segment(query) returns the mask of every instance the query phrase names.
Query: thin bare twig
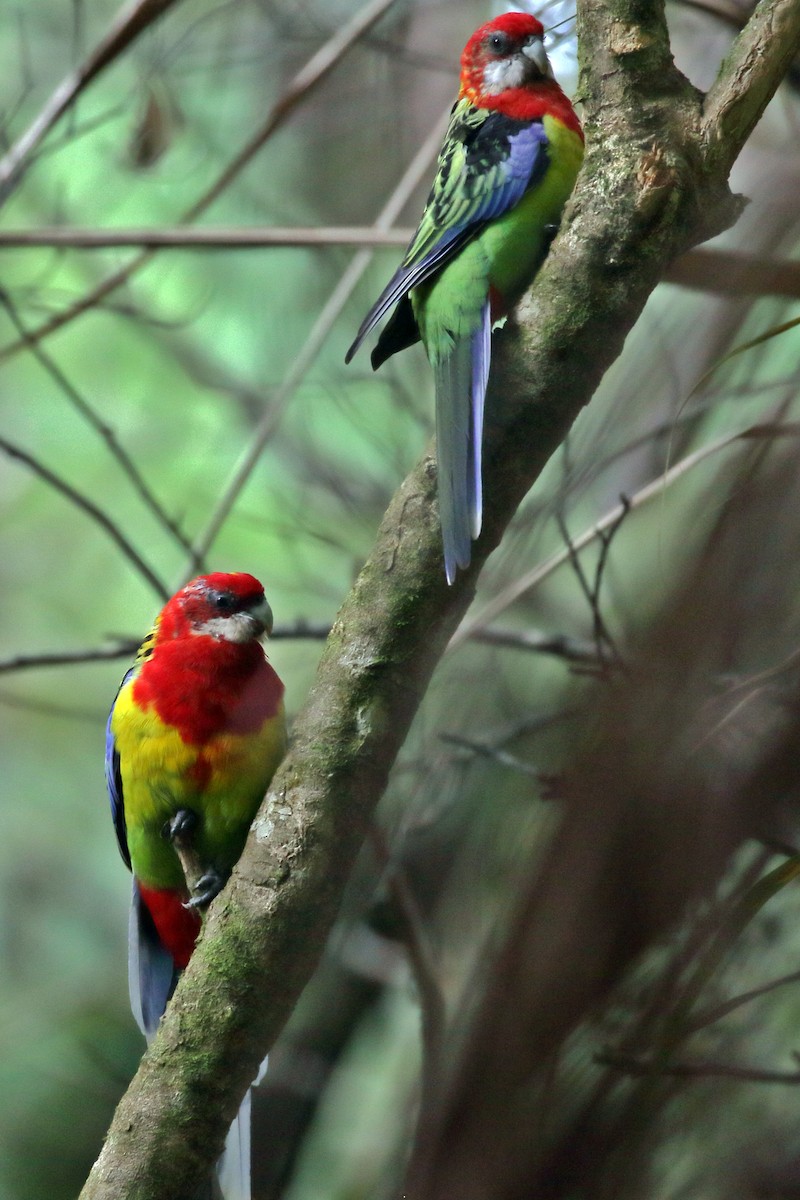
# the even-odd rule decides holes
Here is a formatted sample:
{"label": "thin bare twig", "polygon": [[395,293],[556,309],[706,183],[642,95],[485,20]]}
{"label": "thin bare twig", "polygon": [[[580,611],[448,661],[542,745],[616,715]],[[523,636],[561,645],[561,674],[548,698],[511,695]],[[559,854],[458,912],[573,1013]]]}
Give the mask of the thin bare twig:
{"label": "thin bare twig", "polygon": [[57,87],[33,122],[6,154],[0,162],[0,200],[6,196],[16,183],[31,160],[31,156],[45,137],[97,75],[115,59],[147,28],[174,4],[177,0],[135,0],[121,10],[105,35],[80,66],[67,76]]}
{"label": "thin bare twig", "polygon": [[740,1081],[771,1084],[775,1083],[794,1085],[800,1084],[800,1070],[792,1072],[774,1071],[740,1066],[709,1060],[699,1060],[692,1062],[680,1062],[664,1065],[656,1061],[648,1061],[606,1050],[596,1055],[596,1061],[626,1074],[640,1077],[652,1075],[661,1077],[698,1078],[723,1077]]}
{"label": "thin bare twig", "polygon": [[136,652],[140,641],[130,641],[107,647],[97,647],[72,651],[17,655],[0,661],[0,674],[10,673],[34,668],[83,664],[130,658]]}
{"label": "thin bare twig", "polygon": [[[599,534],[601,548],[592,581],[588,579],[572,540],[560,506],[557,515],[557,522],[574,572],[592,613],[593,629],[596,657],[600,670],[604,672],[613,665],[622,666],[622,657],[607,626],[600,607],[600,592],[611,543],[629,511],[628,499],[623,496],[620,502],[620,513],[617,519]],[[606,650],[612,655],[609,662]]]}
{"label": "thin bare twig", "polygon": [[438,736],[442,742],[470,751],[473,755],[485,758],[539,781],[542,776],[540,770],[507,751],[486,742],[479,742],[461,735],[450,733],[443,733]]}
{"label": "thin bare twig", "polygon": [[[299,385],[319,353],[339,316],[371,261],[373,251],[365,249],[355,255],[322,309],[302,347],[294,358],[287,374],[274,396],[273,402],[254,431],[250,444],[232,474],[205,529],[195,543],[195,555],[206,555],[250,476],[267,442],[271,438],[284,411]],[[443,117],[436,125],[404,173],[394,191],[375,222],[374,228],[378,231],[390,230],[439,148],[446,117]]]}
{"label": "thin bare twig", "polygon": [[563,634],[547,634],[533,630],[488,629],[477,630],[471,639],[480,643],[505,648],[547,654],[564,659],[570,662],[596,666],[598,660],[594,645],[586,640]]}
{"label": "thin bare twig", "polygon": [[[797,437],[800,433],[800,422],[786,422],[779,426],[756,424],[744,429],[718,438],[683,458],[656,479],[650,481],[630,497],[607,512],[599,521],[572,540],[572,551],[577,553],[614,526],[627,511],[640,508],[656,497],[661,495],[684,475],[698,465],[739,441],[757,438]],[[567,547],[555,552],[528,572],[502,589],[476,616],[464,621],[449,643],[447,653],[454,651],[466,640],[485,628],[521,596],[532,590],[570,559],[571,549]]]}
{"label": "thin bare twig", "polygon": [[375,854],[384,871],[386,883],[402,925],[403,939],[419,994],[423,1050],[423,1089],[429,1091],[440,1067],[445,1033],[446,1008],[436,969],[436,960],[428,938],[422,914],[403,870],[394,862],[383,832],[373,824],[369,836]]}
{"label": "thin bare twig", "polygon": [[[372,227],[222,227],[196,229],[174,226],[157,228],[135,227],[109,229],[70,227],[0,230],[0,248],[60,248],[92,251],[113,248],[228,250],[279,247],[314,247],[339,246],[406,247],[411,237],[413,229],[397,228],[383,231]],[[800,264],[731,251],[695,249],[680,257],[665,271],[665,281],[688,289],[723,295],[776,295],[800,298]]]}
{"label": "thin bare twig", "polygon": [[169,598],[169,591],[110,517],[92,501],[44,465],[32,455],[4,438],[0,438],[0,449],[11,458],[23,463],[40,478],[85,513],[108,534],[129,561],[164,602]]}
{"label": "thin bare twig", "polygon": [[283,640],[319,640],[324,641],[328,636],[331,628],[329,623],[311,623],[299,620],[293,624],[275,627],[270,635],[270,641]]}
{"label": "thin bare twig", "polygon": [[[6,659],[0,659],[0,674],[56,666],[70,666],[129,658],[136,653],[141,641],[141,637],[137,639],[126,639],[110,646],[92,647],[78,650],[16,655]],[[299,621],[292,625],[279,626],[272,630],[269,640],[304,640],[325,641],[330,631],[330,625]]]}
{"label": "thin bare twig", "polygon": [[[597,661],[591,644],[563,635],[546,635],[534,632],[504,630],[484,630],[475,635],[476,641],[500,647],[550,654],[580,663]],[[141,642],[139,638],[125,640],[113,645],[67,651],[21,654],[0,660],[0,674],[57,666],[70,666],[130,658],[137,650]],[[270,641],[324,641],[330,633],[330,623],[311,623],[300,620],[292,624],[276,626],[270,635]]]}
{"label": "thin bare twig", "polygon": [[620,1128],[645,1126],[656,1101],[659,1077],[669,1074],[675,1064],[674,1055],[692,1032],[692,1014],[699,998],[721,968],[732,947],[755,917],[778,892],[795,881],[800,873],[800,858],[791,858],[760,877],[745,890],[738,888],[722,911],[722,917],[702,950],[689,964],[689,971],[676,984],[675,999],[665,1015],[654,1014],[656,1035],[652,1040],[650,1066],[642,1075],[643,1083],[628,1099],[620,1119]]}
{"label": "thin bare twig", "polygon": [[[0,287],[0,302],[5,308],[12,323],[20,336],[29,346],[32,354],[91,428],[102,438],[112,456],[140,498],[162,526],[175,540],[182,549],[192,554],[191,544],[155,496],[145,481],[135,463],[118,441],[114,432],[100,417],[86,399],[82,396],[45,349],[31,339],[14,303],[6,291]],[[194,557],[193,564],[198,571],[202,564]]]}
{"label": "thin bare twig", "polygon": [[800,971],[795,971],[770,981],[765,984],[734,997],[727,1001],[709,1008],[699,1013],[689,1022],[688,1027],[689,1032],[696,1032],[720,1020],[739,1008],[785,985],[800,982]]}
{"label": "thin bare twig", "polygon": [[406,247],[414,231],[405,228],[382,229],[375,226],[357,227],[287,227],[273,226],[242,228],[238,227],[187,228],[179,227],[92,229],[64,227],[0,231],[0,248],[21,248],[42,247],[93,250],[126,247],[235,250],[273,247],[324,247],[328,246],[365,247]]}
{"label": "thin bare twig", "polygon": [[[688,931],[688,935],[670,956],[647,1001],[626,1034],[624,1047],[618,1052],[636,1058],[636,1051],[651,1050],[656,1032],[661,1026],[664,1015],[674,1008],[680,994],[680,986],[692,963],[698,960],[734,907],[762,876],[770,855],[762,851],[747,867],[730,895],[714,898],[708,908],[699,913]],[[578,1129],[592,1128],[617,1081],[613,1070],[602,1074],[582,1109],[580,1120],[575,1124]],[[625,1116],[617,1124],[618,1129],[625,1130]]]}
{"label": "thin bare twig", "polygon": [[[316,51],[289,83],[262,124],[198,200],[179,217],[180,223],[190,224],[206,211],[219,196],[238,176],[288,116],[320,81],[325,78],[345,54],[371,26],[375,24],[396,0],[372,0],[337,30],[320,49]],[[147,248],[72,304],[29,332],[29,338],[39,341],[96,306],[149,262],[155,250]],[[26,343],[18,341],[0,350],[0,361],[4,361],[25,347]]]}

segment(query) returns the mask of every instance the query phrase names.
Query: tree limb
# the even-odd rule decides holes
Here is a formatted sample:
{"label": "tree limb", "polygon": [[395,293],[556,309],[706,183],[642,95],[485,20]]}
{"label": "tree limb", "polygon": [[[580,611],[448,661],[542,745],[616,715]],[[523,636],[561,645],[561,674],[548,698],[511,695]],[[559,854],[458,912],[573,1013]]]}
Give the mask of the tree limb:
{"label": "tree limb", "polygon": [[[519,319],[496,336],[488,408],[495,421],[487,436],[486,521],[469,569],[448,589],[442,568],[433,461],[427,455],[399,488],[385,516],[373,551],[338,615],[287,758],[273,781],[232,880],[211,908],[201,939],[160,1028],[116,1114],[104,1148],[82,1194],[83,1200],[184,1197],[200,1182],[218,1153],[244,1091],[316,965],[372,812],[436,663],[472,598],[476,577],[519,503],[617,355],[651,290],[675,255],[730,223],[740,208],[727,189],[726,172],[800,42],[800,0],[773,0],[744,32],[749,70],[742,74],[736,49],[701,121],[701,97],[673,67],[661,4],[622,0],[585,0],[578,11],[589,150],[586,165],[560,234]],[[443,1124],[441,1116],[430,1124],[430,1142],[422,1147],[409,1195],[468,1198],[482,1193],[477,1178],[454,1190],[445,1163],[433,1178],[428,1169]],[[605,965],[599,960],[588,965],[585,980],[597,986]],[[786,45],[778,56],[768,45],[779,26]],[[556,1015],[563,1029],[575,1015],[574,1002]],[[752,103],[742,99],[745,85],[756,92]]]}
{"label": "tree limb", "polygon": [[728,173],[744,141],[758,121],[775,89],[774,81],[783,79],[797,51],[800,34],[800,7],[791,0],[761,0],[743,30],[734,42],[717,78],[705,98],[701,126],[701,138],[705,145],[706,164],[714,170]]}

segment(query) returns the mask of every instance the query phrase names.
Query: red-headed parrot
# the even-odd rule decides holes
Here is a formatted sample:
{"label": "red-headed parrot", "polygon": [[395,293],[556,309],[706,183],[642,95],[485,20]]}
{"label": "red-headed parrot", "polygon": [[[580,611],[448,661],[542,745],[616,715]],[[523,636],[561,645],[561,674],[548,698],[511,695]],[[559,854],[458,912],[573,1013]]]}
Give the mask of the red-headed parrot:
{"label": "red-headed parrot", "polygon": [[346,357],[348,363],[370,330],[395,306],[371,356],[375,370],[391,355],[422,339],[435,376],[438,491],[447,580],[453,583],[457,568],[469,565],[472,539],[479,535],[482,520],[481,457],[484,400],[489,372],[492,323],[507,314],[533,279],[546,254],[583,158],[583,133],[572,105],[554,78],[543,45],[544,28],[534,16],[512,11],[481,26],[470,38],[462,54],[460,89],[440,155],[434,184],[417,231],[398,270],[366,316]]}
{"label": "red-headed parrot", "polygon": [[[120,687],[109,716],[106,743],[106,773],[113,818],[122,857],[134,874],[129,956],[129,985],[134,1016],[148,1038],[153,1034],[183,968],[189,962],[200,927],[200,913],[220,891],[242,851],[249,827],[286,746],[283,685],[266,658],[259,640],[272,630],[272,615],[261,584],[248,573],[216,573],[197,578],[181,589],[163,608]],[[231,1131],[220,1175],[227,1200],[249,1197],[249,1100]],[[176,847],[189,845],[201,872],[190,895]]]}

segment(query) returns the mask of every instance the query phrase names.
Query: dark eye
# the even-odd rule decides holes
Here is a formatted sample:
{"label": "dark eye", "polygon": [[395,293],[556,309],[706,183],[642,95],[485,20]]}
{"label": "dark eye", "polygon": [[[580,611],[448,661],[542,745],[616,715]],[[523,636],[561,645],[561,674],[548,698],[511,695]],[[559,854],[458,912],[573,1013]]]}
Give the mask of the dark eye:
{"label": "dark eye", "polygon": [[210,598],[215,608],[222,613],[232,613],[237,607],[237,600],[233,594],[224,592],[213,593]]}
{"label": "dark eye", "polygon": [[493,32],[488,39],[489,48],[494,52],[498,54],[502,54],[507,53],[510,47],[510,42],[507,35],[499,32]]}

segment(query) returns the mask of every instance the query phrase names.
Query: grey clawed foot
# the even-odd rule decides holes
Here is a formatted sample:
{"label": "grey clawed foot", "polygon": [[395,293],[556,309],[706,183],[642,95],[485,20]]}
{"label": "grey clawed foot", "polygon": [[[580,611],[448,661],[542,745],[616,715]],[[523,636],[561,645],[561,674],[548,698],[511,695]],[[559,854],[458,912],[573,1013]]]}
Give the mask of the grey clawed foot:
{"label": "grey clawed foot", "polygon": [[188,909],[205,909],[223,888],[230,872],[221,872],[212,867],[208,868],[201,864],[194,843],[200,823],[200,817],[193,809],[178,809],[162,828],[162,836],[174,846],[179,857],[187,881],[203,872],[190,889],[190,898],[183,906]]}
{"label": "grey clawed foot", "polygon": [[194,909],[206,908],[224,887],[228,876],[214,869],[205,872],[192,888],[192,897],[183,907]]}
{"label": "grey clawed foot", "polygon": [[162,827],[162,836],[173,844],[181,846],[186,846],[190,845],[199,823],[199,819],[197,813],[190,809],[179,809]]}

